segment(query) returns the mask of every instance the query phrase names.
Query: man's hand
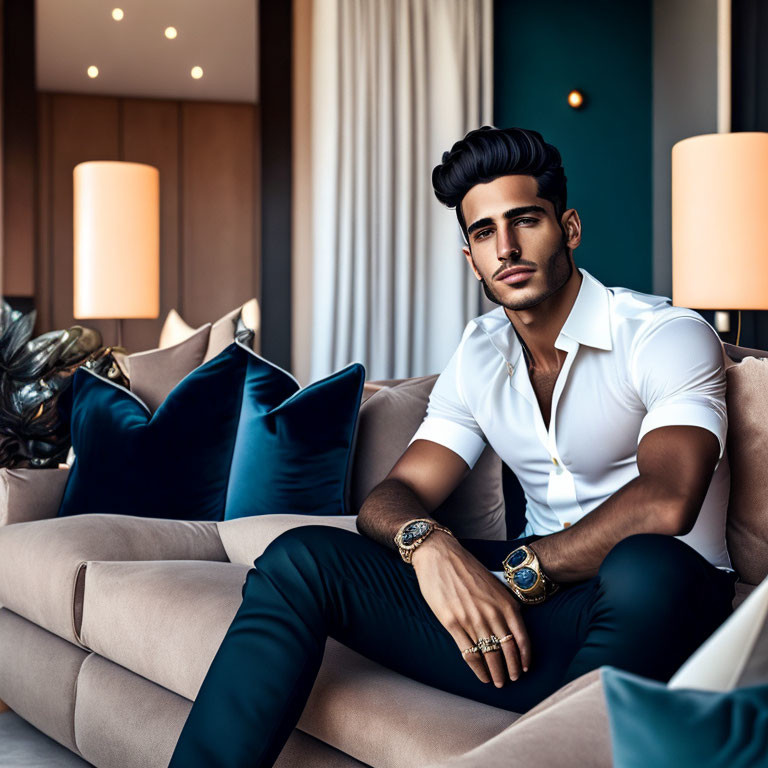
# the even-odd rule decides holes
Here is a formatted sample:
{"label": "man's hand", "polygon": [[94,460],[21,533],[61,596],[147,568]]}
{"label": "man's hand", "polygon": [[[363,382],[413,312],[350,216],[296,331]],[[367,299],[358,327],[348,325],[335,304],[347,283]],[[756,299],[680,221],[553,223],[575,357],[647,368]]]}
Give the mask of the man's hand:
{"label": "man's hand", "polygon": [[436,530],[413,552],[412,561],[422,595],[441,624],[449,631],[457,645],[459,652],[476,644],[478,638],[494,635],[500,639],[510,634],[514,636],[500,645],[502,650],[463,654],[464,659],[482,682],[487,683],[492,679],[496,687],[502,687],[508,679],[514,681],[529,667],[530,659],[529,639],[520,614],[520,605],[510,591],[453,537]]}

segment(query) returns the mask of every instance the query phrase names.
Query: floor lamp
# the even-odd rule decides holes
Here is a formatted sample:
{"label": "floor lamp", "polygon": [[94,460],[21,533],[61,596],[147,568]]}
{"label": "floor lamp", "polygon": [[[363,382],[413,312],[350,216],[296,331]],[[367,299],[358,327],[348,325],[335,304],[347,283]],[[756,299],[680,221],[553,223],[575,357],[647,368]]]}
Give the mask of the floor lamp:
{"label": "floor lamp", "polygon": [[697,309],[738,309],[737,346],[740,340],[741,310],[768,310],[768,240],[765,223],[768,212],[768,132],[738,132],[701,135],[685,139],[672,147],[672,281],[673,305]]}
{"label": "floor lamp", "polygon": [[117,325],[117,345],[123,347],[123,320],[131,318],[157,318],[159,314],[159,172],[155,167],[138,163],[110,161],[92,161],[78,164],[73,171],[74,203],[74,317],[78,319],[114,318]]}

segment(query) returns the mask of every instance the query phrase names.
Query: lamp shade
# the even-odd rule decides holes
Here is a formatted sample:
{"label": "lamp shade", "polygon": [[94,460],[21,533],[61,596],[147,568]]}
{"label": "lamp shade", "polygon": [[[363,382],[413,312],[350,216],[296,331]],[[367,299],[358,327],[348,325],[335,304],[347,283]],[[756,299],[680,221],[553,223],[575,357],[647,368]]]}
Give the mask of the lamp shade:
{"label": "lamp shade", "polygon": [[159,171],[150,165],[127,162],[95,161],[78,164],[74,169],[74,318],[156,318],[159,313]]}
{"label": "lamp shade", "polygon": [[768,216],[768,133],[760,132],[710,134],[686,138],[672,147],[672,202],[673,304],[690,308],[759,310],[768,309],[768,241],[765,222]]}

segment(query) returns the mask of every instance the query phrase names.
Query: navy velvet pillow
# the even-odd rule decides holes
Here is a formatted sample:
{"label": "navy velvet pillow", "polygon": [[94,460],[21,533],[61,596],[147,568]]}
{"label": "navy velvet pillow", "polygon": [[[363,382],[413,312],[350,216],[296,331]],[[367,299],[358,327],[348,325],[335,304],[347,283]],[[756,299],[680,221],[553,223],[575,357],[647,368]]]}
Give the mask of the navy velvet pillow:
{"label": "navy velvet pillow", "polygon": [[142,401],[128,390],[83,368],[76,370],[72,387],[71,434],[76,457],[70,472],[58,516],[88,513],[106,513],[190,520],[221,520],[224,512],[229,474],[240,414],[243,389],[249,358],[234,342],[214,358],[191,372],[175,386],[153,415]]}
{"label": "navy velvet pillow", "polygon": [[689,689],[670,689],[664,684],[606,666],[601,672],[610,722],[614,767],[619,768],[680,768],[687,765],[702,768],[754,768],[768,765],[768,684],[741,688],[724,693]]}
{"label": "navy velvet pillow", "polygon": [[225,519],[267,514],[286,513],[324,515],[340,515],[348,512],[347,497],[348,477],[365,374],[362,364],[353,363],[326,378],[302,388],[292,375],[243,346],[248,358],[240,421],[232,463],[226,504]]}

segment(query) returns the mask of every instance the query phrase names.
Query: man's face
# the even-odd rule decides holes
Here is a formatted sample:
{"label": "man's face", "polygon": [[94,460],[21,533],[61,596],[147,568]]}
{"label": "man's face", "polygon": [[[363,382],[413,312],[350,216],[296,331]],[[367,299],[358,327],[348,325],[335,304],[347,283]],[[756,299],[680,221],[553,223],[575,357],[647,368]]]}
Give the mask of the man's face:
{"label": "man's face", "polygon": [[[489,300],[515,311],[531,308],[561,289],[571,276],[574,266],[569,250],[579,246],[582,225],[574,208],[565,211],[560,222],[556,217],[552,203],[537,196],[537,181],[532,175],[509,175],[472,187],[461,202],[462,212],[467,225],[469,246],[462,249],[476,277],[482,281],[485,293]],[[523,266],[530,269],[517,278],[504,276],[509,269]]]}

